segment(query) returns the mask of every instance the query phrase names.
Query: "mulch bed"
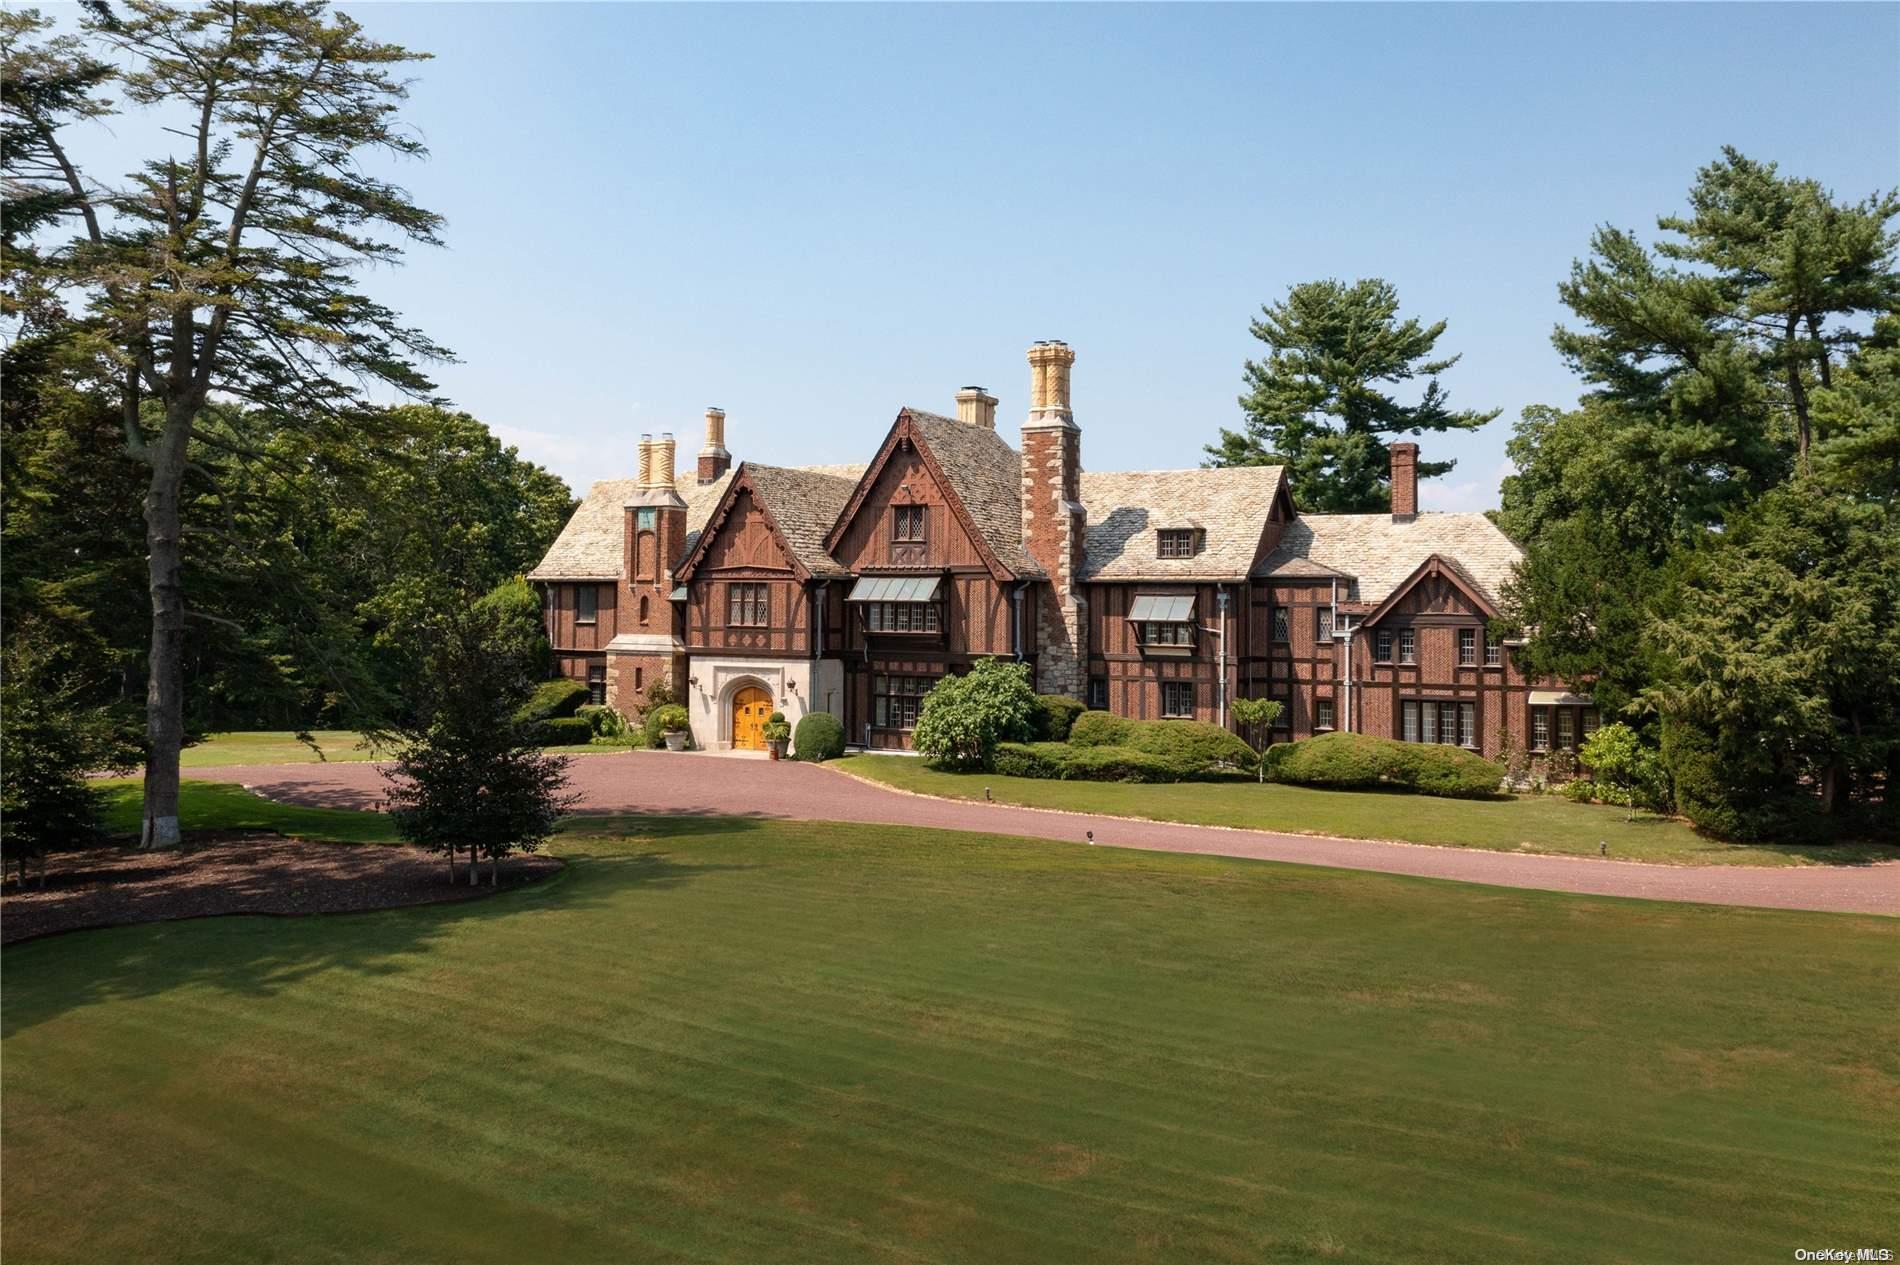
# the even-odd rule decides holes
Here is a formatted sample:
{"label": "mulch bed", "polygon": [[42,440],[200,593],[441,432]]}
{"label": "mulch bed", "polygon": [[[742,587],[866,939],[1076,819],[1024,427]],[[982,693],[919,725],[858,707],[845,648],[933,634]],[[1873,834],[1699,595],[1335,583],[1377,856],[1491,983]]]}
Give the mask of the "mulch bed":
{"label": "mulch bed", "polygon": [[444,858],[410,847],[318,843],[261,832],[205,832],[189,834],[182,849],[152,852],[106,847],[53,855],[46,860],[44,887],[35,864],[24,888],[17,887],[11,868],[0,890],[0,944],[77,929],[230,914],[294,915],[362,911],[475,898],[541,881],[559,870],[563,863],[547,855],[515,855],[500,863],[498,889],[489,887],[488,865],[481,865],[480,886],[468,887],[466,861],[457,866],[458,883],[451,887]]}

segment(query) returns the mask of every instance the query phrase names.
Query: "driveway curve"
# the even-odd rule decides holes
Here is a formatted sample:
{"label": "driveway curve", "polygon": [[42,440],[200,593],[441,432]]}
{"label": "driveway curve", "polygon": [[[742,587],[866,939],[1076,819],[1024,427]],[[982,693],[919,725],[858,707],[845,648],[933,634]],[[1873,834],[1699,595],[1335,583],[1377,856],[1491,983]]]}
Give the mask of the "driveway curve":
{"label": "driveway curve", "polygon": [[[982,832],[1081,843],[1092,830],[1097,845],[1238,857],[1583,894],[1814,911],[1900,915],[1900,861],[1864,866],[1691,867],[1360,840],[1147,821],[936,798],[889,789],[822,766],[688,754],[631,752],[577,757],[571,764],[572,788],[581,795],[580,811],[593,814],[724,815],[879,824]],[[384,791],[378,765],[370,763],[206,767],[186,771],[193,780],[237,782],[268,798],[305,805],[363,809],[374,807]]]}

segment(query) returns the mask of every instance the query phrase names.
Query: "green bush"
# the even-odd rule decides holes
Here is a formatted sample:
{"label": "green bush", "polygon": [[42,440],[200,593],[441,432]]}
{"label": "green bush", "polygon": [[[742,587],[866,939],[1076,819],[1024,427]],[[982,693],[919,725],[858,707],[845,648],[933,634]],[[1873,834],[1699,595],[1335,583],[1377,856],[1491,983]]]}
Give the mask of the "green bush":
{"label": "green bush", "polygon": [[768,742],[788,741],[792,735],[792,728],[781,711],[773,711],[762,727],[762,737]]}
{"label": "green bush", "polygon": [[603,705],[588,704],[577,709],[575,715],[589,722],[593,736],[608,739],[618,739],[626,734],[628,727],[626,720],[617,710]]}
{"label": "green bush", "polygon": [[588,687],[582,682],[563,677],[545,681],[536,686],[530,697],[517,711],[517,718],[524,721],[539,721],[573,716],[588,698]]}
{"label": "green bush", "polygon": [[1128,733],[1131,722],[1109,712],[1092,710],[1085,712],[1073,721],[1068,741],[1077,746],[1110,746],[1121,745]]}
{"label": "green bush", "polygon": [[548,718],[539,722],[536,731],[541,746],[585,745],[595,737],[593,727],[587,719],[578,716]]}
{"label": "green bush", "polygon": [[1062,742],[1069,739],[1072,726],[1076,718],[1086,711],[1086,705],[1079,700],[1067,696],[1038,694],[1036,698],[1037,709],[1032,718],[1032,733],[1037,740]]}
{"label": "green bush", "polygon": [[1068,743],[1054,742],[1012,743],[999,744],[993,756],[993,770],[1001,775],[1056,780],[1162,783],[1186,781],[1206,776],[1206,771],[1167,757],[1121,747],[1103,746],[1078,747]]}
{"label": "green bush", "polygon": [[1673,791],[1675,806],[1698,830],[1730,841],[1751,842],[1771,839],[1789,841],[1826,837],[1831,833],[1813,798],[1776,780],[1773,769],[1749,769],[1738,755],[1723,751],[1719,738],[1699,723],[1676,716],[1665,716],[1661,731],[1661,759]]}
{"label": "green bush", "polygon": [[650,748],[663,746],[663,735],[669,731],[683,731],[689,729],[690,717],[686,708],[677,704],[668,704],[648,708],[644,720],[644,730]]}
{"label": "green bush", "polygon": [[1471,752],[1445,745],[1407,743],[1355,733],[1332,733],[1277,747],[1270,760],[1271,777],[1283,783],[1339,789],[1402,789],[1433,796],[1456,798],[1483,798],[1498,794],[1504,768]]}
{"label": "green bush", "polygon": [[1259,758],[1243,739],[1217,725],[1187,720],[1135,721],[1095,710],[1076,718],[1070,733],[1070,743],[1079,748],[1106,746],[1122,748],[1168,758],[1181,767],[1196,772],[1212,772],[1223,766],[1245,771],[1254,769]]}
{"label": "green bush", "polygon": [[1568,800],[1578,803],[1590,803],[1609,796],[1610,792],[1608,788],[1601,787],[1591,781],[1583,779],[1575,779],[1562,785],[1561,794]]}
{"label": "green bush", "polygon": [[821,761],[841,757],[845,750],[845,736],[842,722],[835,716],[827,712],[812,712],[801,718],[795,730],[793,755],[799,760]]}
{"label": "green bush", "polygon": [[1037,705],[1026,664],[989,658],[977,660],[966,674],[941,678],[924,698],[913,737],[915,750],[949,767],[986,767],[998,743],[1029,738]]}

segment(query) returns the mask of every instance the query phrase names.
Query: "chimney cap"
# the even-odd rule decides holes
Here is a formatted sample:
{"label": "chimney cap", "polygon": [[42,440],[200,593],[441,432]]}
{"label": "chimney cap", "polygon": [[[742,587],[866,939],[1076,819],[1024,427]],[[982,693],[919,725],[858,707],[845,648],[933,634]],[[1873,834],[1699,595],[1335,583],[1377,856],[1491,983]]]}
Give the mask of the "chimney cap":
{"label": "chimney cap", "polygon": [[714,413],[724,415],[725,410],[718,406],[707,406],[705,410],[708,413]]}

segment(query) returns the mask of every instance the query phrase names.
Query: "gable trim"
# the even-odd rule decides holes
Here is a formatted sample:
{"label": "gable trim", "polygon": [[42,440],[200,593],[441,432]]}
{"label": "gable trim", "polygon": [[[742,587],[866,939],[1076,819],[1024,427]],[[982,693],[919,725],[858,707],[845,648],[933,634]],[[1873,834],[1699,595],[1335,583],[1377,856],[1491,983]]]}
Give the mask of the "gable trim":
{"label": "gable trim", "polygon": [[741,462],[700,532],[693,548],[671,572],[675,585],[689,584],[695,570],[728,520],[740,489],[750,494],[763,519],[772,538],[800,582],[810,582],[812,574],[791,547],[775,519],[769,505],[753,483],[746,463]]}
{"label": "gable trim", "polygon": [[1475,583],[1452,558],[1434,552],[1384,598],[1361,622],[1361,627],[1371,627],[1391,611],[1409,592],[1426,579],[1435,576],[1445,578],[1471,601],[1488,620],[1500,617],[1496,607],[1484,596]]}
{"label": "gable trim", "polygon": [[900,410],[876,456],[867,467],[841,513],[823,540],[826,551],[835,554],[843,537],[867,502],[871,491],[897,451],[900,440],[908,440],[944,496],[946,503],[993,578],[1000,582],[1014,581],[1018,576],[998,558],[968,512],[960,491],[942,469],[911,422],[910,409]]}

